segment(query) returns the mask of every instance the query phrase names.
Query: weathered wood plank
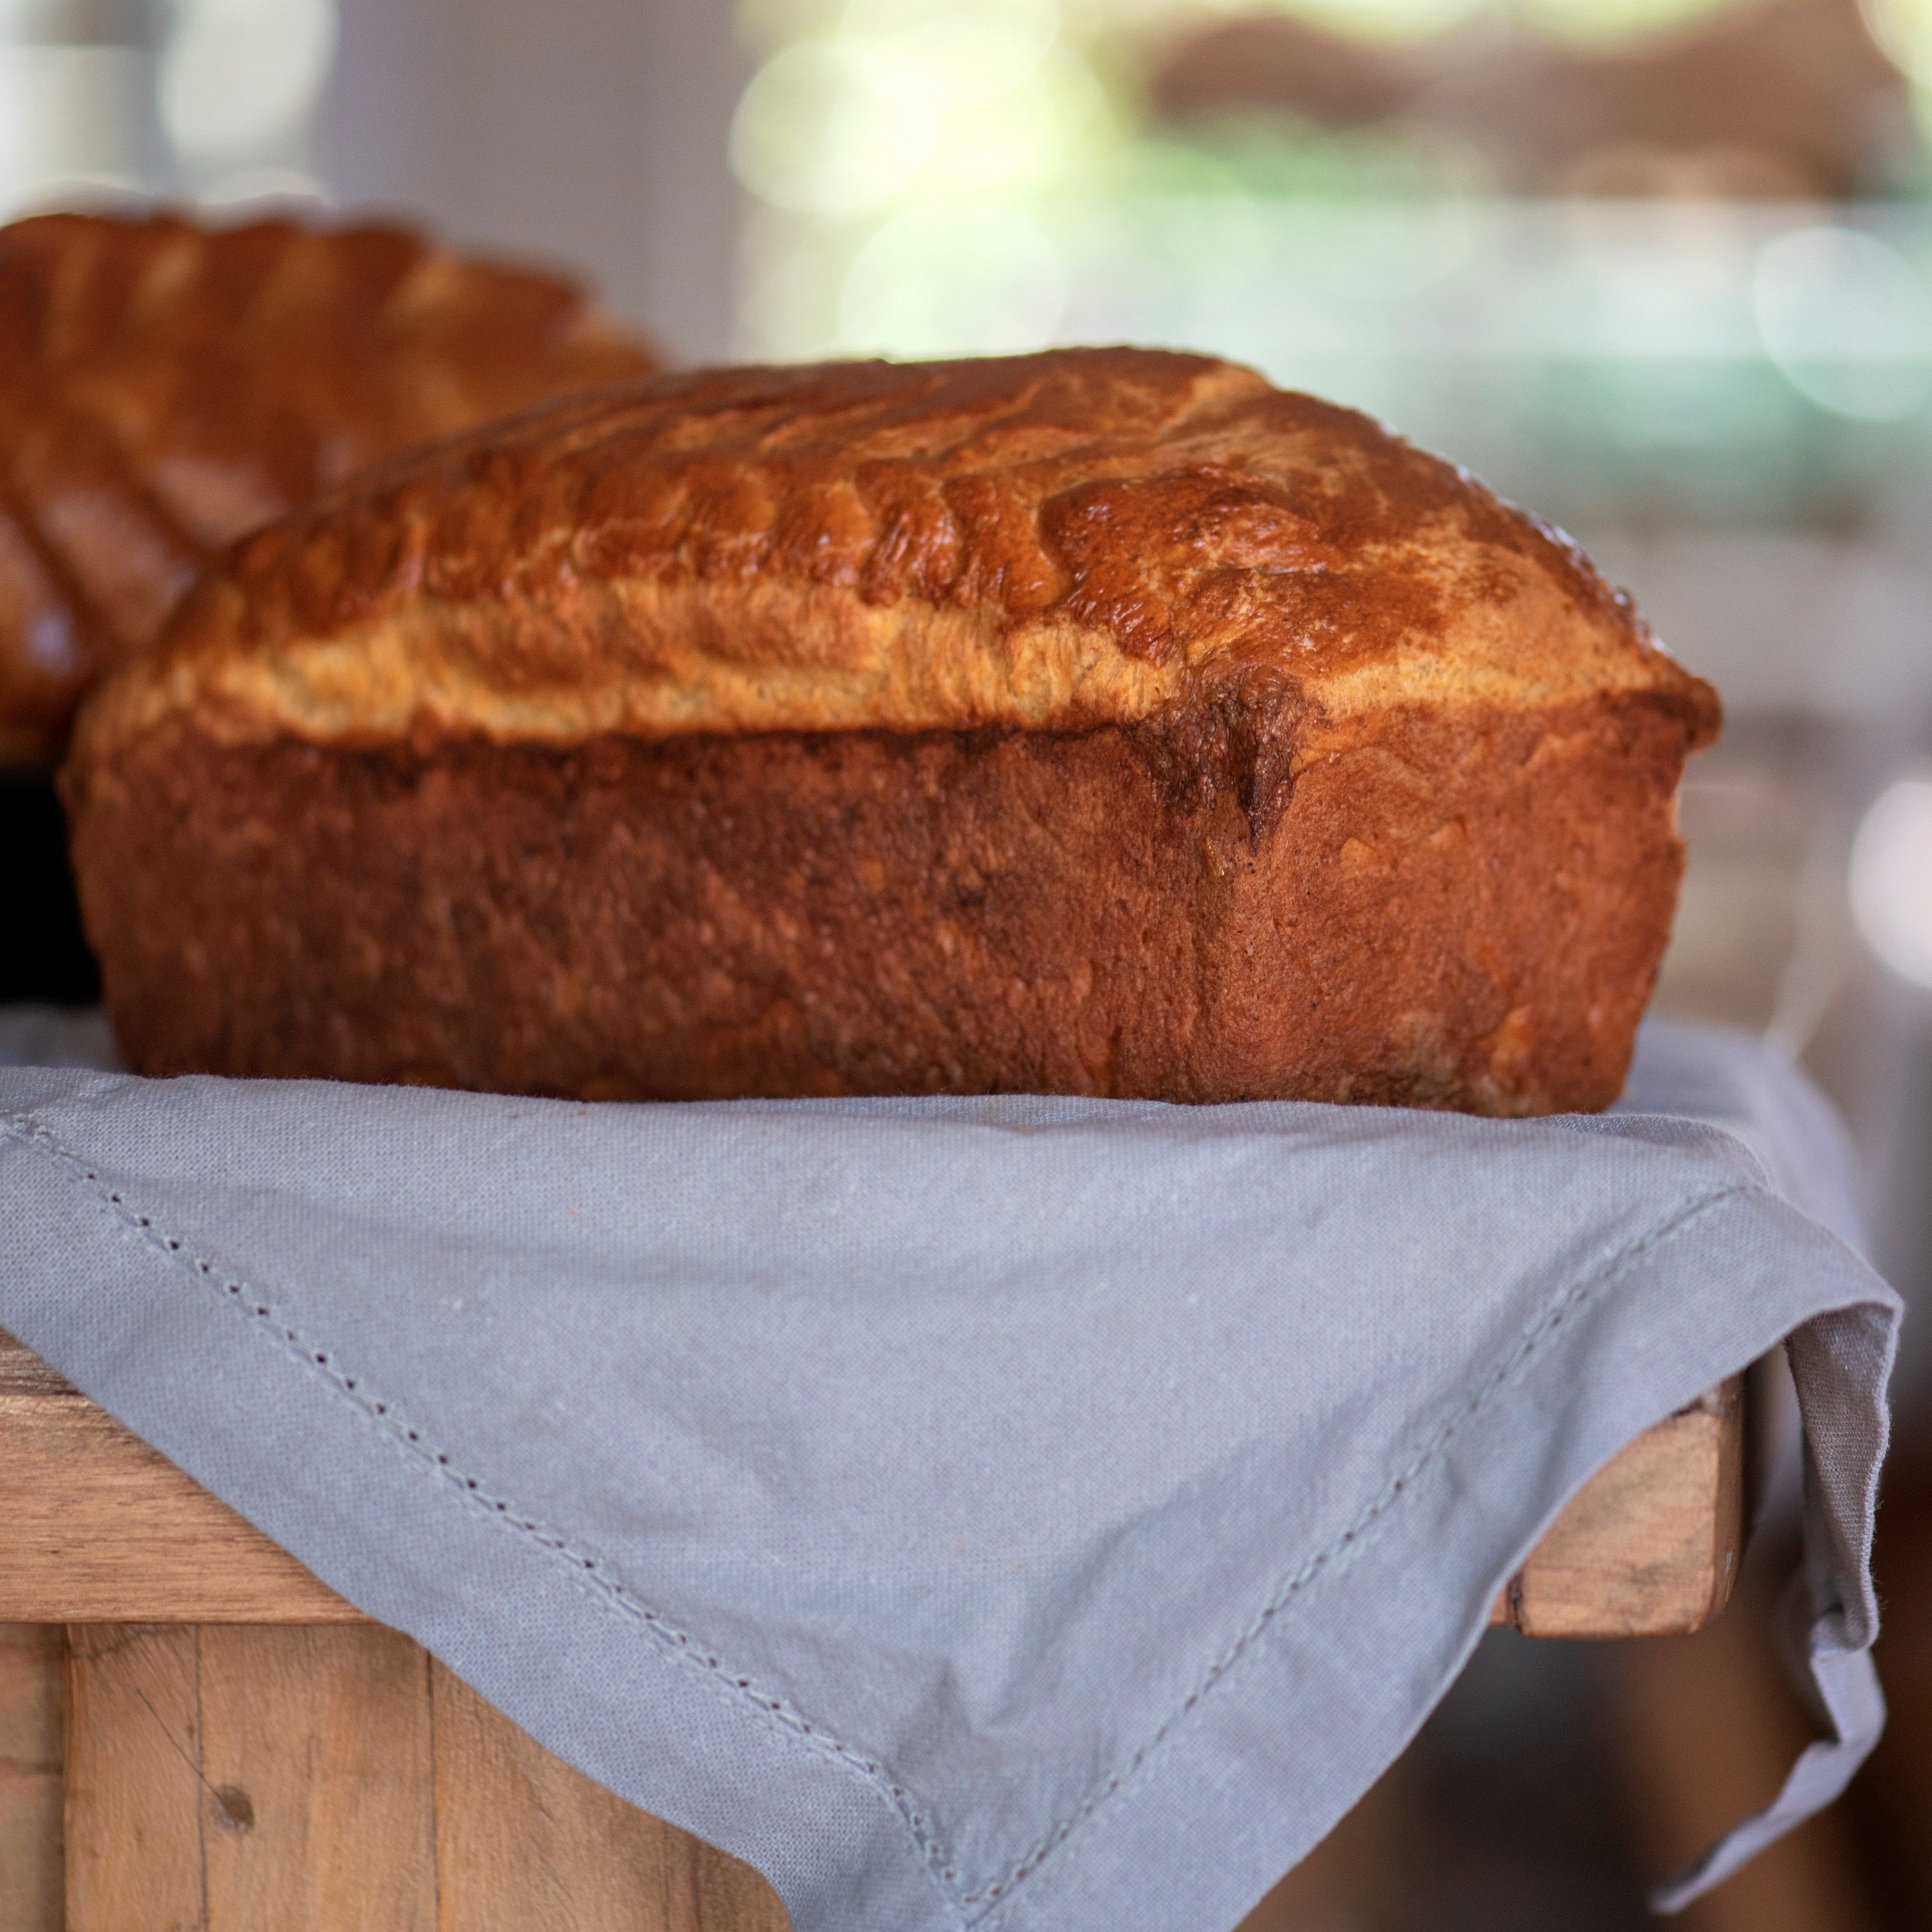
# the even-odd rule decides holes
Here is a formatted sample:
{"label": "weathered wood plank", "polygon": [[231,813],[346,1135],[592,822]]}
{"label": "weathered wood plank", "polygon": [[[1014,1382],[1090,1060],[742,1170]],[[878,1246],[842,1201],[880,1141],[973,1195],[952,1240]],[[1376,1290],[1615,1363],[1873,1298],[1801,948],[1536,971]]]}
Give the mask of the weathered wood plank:
{"label": "weathered wood plank", "polygon": [[1701,1628],[1722,1612],[1734,1582],[1742,1545],[1743,1378],[1738,1376],[1640,1436],[1603,1468],[1569,1504],[1499,1598],[1491,1618],[1538,1637],[1594,1638],[1688,1633]]}
{"label": "weathered wood plank", "polygon": [[62,1741],[62,1649],[58,1628],[36,1624],[0,1624],[0,1932],[62,1932],[64,1895],[61,1828]]}
{"label": "weathered wood plank", "polygon": [[65,1886],[68,1932],[156,1932],[157,1928],[205,1928],[206,1900],[202,1864],[202,1800],[196,1630],[184,1625],[101,1625],[70,1630],[67,1656],[64,1791]]}
{"label": "weathered wood plank", "polygon": [[73,1385],[19,1340],[4,1330],[0,1330],[0,1395],[74,1394]]}
{"label": "weathered wood plank", "polygon": [[435,1932],[437,1922],[431,1715],[427,1654],[401,1634],[373,1626],[352,1628],[208,1626],[200,1630],[206,1932]]}
{"label": "weathered wood plank", "polygon": [[574,1932],[786,1932],[790,1921],[770,1886],[753,1869],[626,1803],[545,1750],[442,1666],[433,1666],[440,1932],[521,1932],[552,1925]]}
{"label": "weathered wood plank", "polygon": [[549,1754],[405,1637],[376,1628],[88,1626],[68,1632],[68,1885],[70,1932],[154,1932],[157,1926],[232,1932],[788,1932],[788,1917],[766,1880],[749,1868],[628,1805]]}
{"label": "weathered wood plank", "polygon": [[0,1619],[25,1622],[338,1622],[361,1621],[360,1614],[232,1510],[87,1400],[76,1394],[0,1394]]}
{"label": "weathered wood plank", "polygon": [[156,1932],[156,1928],[196,1928],[196,1932],[436,1932],[434,1798],[427,1657],[405,1637],[379,1628],[260,1628],[170,1625],[70,1627],[67,1649],[66,1875],[68,1932]]}

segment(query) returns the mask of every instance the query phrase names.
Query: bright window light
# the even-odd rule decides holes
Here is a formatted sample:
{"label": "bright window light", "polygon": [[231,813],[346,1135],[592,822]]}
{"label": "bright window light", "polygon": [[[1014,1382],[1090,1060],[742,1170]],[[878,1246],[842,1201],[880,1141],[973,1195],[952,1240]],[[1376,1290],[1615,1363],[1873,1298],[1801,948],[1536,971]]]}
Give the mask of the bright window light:
{"label": "bright window light", "polygon": [[178,153],[204,165],[238,166],[266,157],[300,134],[320,98],[334,60],[338,21],[333,0],[180,0],[163,54],[159,86],[162,122]]}
{"label": "bright window light", "polygon": [[1922,86],[1932,82],[1932,0],[1863,0],[1862,10],[1876,38],[1894,63]]}
{"label": "bright window light", "polygon": [[1420,41],[1448,31],[1480,8],[1484,0],[1278,0],[1272,8],[1230,8],[1228,11],[1276,11],[1334,33],[1366,41]]}
{"label": "bright window light", "polygon": [[1613,48],[1622,44],[1639,42],[1688,28],[1706,19],[1737,8],[1738,0],[1516,0],[1521,12],[1547,32],[1586,44]]}
{"label": "bright window light", "polygon": [[890,37],[907,52],[935,67],[945,76],[948,92],[956,100],[990,98],[1019,84],[1047,56],[1060,37],[1061,10],[1048,0],[854,0],[844,13],[841,31],[844,36]]}

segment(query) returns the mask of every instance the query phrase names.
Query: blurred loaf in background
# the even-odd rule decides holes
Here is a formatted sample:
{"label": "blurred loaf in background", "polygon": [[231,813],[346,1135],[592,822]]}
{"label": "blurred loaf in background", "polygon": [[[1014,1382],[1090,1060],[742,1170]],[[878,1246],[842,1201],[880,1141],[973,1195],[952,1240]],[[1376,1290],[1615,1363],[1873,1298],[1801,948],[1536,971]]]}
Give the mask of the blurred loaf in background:
{"label": "blurred loaf in background", "polygon": [[1904,75],[1880,47],[1858,0],[1767,0],[1759,6],[1724,6],[1658,26],[1629,45],[1576,46],[1526,32],[1498,37],[1494,20],[1480,16],[1414,44],[1375,45],[1266,8],[1221,20],[1176,37],[1151,78],[1151,95],[1163,115],[1184,125],[1230,111],[1275,109],[1316,128],[1394,128],[1460,144],[1498,186],[1520,194],[1835,199],[1890,190],[1912,168],[1920,147]]}
{"label": "blurred loaf in background", "polygon": [[653,355],[604,320],[574,282],[448,251],[402,226],[364,225],[324,230],[280,219],[215,229],[174,214],[134,218],[53,213],[0,228],[0,766],[41,766],[58,758],[80,698],[106,668],[152,640],[188,588],[224,546],[374,460],[565,393],[652,370]]}

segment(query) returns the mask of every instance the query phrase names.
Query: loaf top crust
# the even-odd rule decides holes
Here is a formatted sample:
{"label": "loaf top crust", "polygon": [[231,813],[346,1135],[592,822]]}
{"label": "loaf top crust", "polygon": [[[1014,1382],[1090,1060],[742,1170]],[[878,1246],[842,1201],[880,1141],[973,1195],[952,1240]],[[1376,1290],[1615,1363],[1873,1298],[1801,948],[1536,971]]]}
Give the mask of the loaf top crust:
{"label": "loaf top crust", "polygon": [[150,642],[182,593],[220,549],[367,463],[558,395],[653,370],[654,357],[600,318],[580,288],[564,280],[446,251],[401,227],[368,226],[323,230],[279,219],[214,230],[171,214],[138,218],[58,213],[0,227],[0,756],[30,754],[56,743],[81,688],[105,662]]}
{"label": "loaf top crust", "polygon": [[1651,700],[1682,717],[1688,746],[1714,734],[1715,694],[1677,665],[1568,541],[1361,414],[1274,387],[1254,371],[1207,357],[1120,347],[943,363],[725,368],[615,386],[529,412],[389,464],[241,543],[186,604],[160,644],[103,689],[82,724],[88,757],[185,713],[196,730],[235,743],[290,735],[341,746],[466,738],[567,746],[597,735],[1012,728],[1067,730],[1141,722],[1187,703],[1292,708],[1305,726],[1346,730],[1390,706],[1556,706],[1612,694]]}

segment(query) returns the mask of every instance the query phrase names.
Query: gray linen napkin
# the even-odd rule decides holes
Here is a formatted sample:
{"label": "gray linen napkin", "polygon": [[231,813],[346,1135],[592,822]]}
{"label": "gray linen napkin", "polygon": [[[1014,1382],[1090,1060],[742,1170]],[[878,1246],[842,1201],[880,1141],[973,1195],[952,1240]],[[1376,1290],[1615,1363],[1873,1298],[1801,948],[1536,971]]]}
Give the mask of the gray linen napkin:
{"label": "gray linen napkin", "polygon": [[1204,1109],[1051,1098],[595,1106],[408,1090],[0,1072],[0,1322],[373,1616],[411,1633],[549,1747],[617,1792],[761,1866],[804,1932],[1195,1932],[1234,1924],[1398,1754],[1469,1654],[1497,1589],[1581,1482],[1630,1438],[1786,1338],[1808,1432],[1804,1647],[1833,1737],[1807,1752],[1779,1804],[1730,1838],[1692,1881],[1706,1882],[1839,1789],[1878,1730],[1868,1550],[1898,1303],[1856,1253],[1842,1138],[1803,1082],[1742,1039],[1652,1028],[1622,1114],[1523,1122],[1285,1103]]}

